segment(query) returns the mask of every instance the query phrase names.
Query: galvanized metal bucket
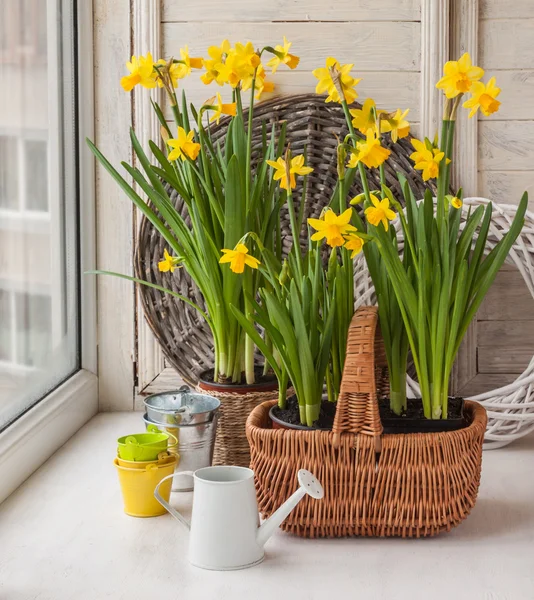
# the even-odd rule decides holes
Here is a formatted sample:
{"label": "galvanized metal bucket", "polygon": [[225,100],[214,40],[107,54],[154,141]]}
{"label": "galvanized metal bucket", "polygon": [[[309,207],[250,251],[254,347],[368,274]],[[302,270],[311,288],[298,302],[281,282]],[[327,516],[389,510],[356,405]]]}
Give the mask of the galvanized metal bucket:
{"label": "galvanized metal bucket", "polygon": [[176,469],[172,487],[172,491],[189,491],[193,489],[193,472],[200,468],[210,466],[212,462],[220,402],[217,398],[191,391],[188,387],[184,386],[178,390],[148,396],[144,401],[146,412],[144,419],[146,426],[155,425],[163,432],[171,434],[177,438],[178,442],[176,449],[170,447],[169,452],[175,451],[180,456],[180,461]]}

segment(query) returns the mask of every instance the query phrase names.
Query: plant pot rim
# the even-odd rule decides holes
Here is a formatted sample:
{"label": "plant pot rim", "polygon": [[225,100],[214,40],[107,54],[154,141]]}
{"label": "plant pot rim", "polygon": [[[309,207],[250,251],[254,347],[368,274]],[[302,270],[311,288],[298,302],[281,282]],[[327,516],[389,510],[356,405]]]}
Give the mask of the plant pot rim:
{"label": "plant pot rim", "polygon": [[276,417],[273,413],[274,409],[279,405],[276,402],[269,410],[269,416],[271,420],[279,425],[281,429],[285,429],[307,431],[333,431],[329,428],[311,427],[303,425],[297,424],[291,424]]}
{"label": "plant pot rim", "polygon": [[258,392],[266,392],[278,389],[278,382],[276,378],[271,381],[267,381],[250,384],[246,384],[222,383],[210,381],[205,379],[206,374],[214,369],[208,369],[200,373],[198,385],[199,388],[208,392],[212,391],[228,393],[244,394]]}

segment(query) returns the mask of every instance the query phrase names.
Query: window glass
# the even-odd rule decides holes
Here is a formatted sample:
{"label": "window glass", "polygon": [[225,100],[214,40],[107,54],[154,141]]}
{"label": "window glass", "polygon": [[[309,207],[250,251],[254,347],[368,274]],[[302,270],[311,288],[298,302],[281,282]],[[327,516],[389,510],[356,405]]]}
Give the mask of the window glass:
{"label": "window glass", "polygon": [[75,7],[73,0],[0,0],[0,430],[44,397],[79,368],[78,335],[79,326],[78,293],[79,276],[77,254],[79,230],[77,220],[76,168],[77,146],[75,135],[74,22]]}

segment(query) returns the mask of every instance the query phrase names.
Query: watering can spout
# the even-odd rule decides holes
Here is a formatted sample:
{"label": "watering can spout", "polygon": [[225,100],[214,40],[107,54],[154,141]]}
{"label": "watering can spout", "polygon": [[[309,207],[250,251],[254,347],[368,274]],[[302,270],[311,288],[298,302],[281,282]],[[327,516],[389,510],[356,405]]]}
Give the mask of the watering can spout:
{"label": "watering can spout", "polygon": [[257,542],[262,548],[274,532],[282,523],[303,497],[307,494],[316,499],[321,499],[325,495],[322,487],[313,474],[306,470],[300,469],[298,473],[299,488],[282,505],[258,528],[257,537]]}

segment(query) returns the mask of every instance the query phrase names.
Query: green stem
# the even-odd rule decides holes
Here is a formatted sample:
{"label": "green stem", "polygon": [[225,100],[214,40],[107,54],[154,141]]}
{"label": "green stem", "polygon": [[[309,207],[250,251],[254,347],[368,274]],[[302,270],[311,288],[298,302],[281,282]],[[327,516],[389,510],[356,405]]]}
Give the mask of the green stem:
{"label": "green stem", "polygon": [[250,98],[250,102],[248,116],[247,139],[246,173],[245,191],[246,195],[247,208],[250,200],[251,174],[251,165],[252,143],[253,117],[254,105],[254,97],[257,68],[256,68],[253,75]]}
{"label": "green stem", "polygon": [[294,206],[292,191],[288,181],[287,200],[288,210],[290,219],[290,223],[293,241],[292,250],[294,254],[297,267],[299,286],[303,278],[302,262],[302,258],[300,246],[300,233],[298,230],[296,216]]}

